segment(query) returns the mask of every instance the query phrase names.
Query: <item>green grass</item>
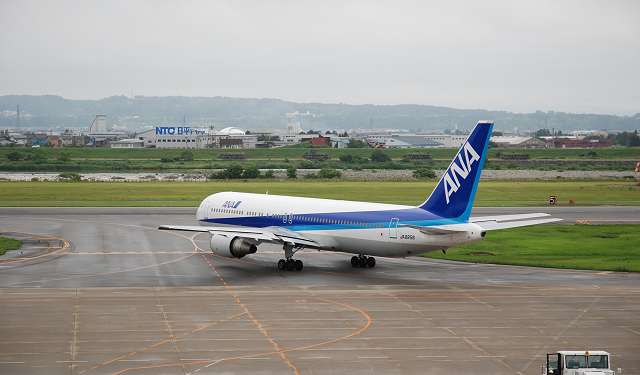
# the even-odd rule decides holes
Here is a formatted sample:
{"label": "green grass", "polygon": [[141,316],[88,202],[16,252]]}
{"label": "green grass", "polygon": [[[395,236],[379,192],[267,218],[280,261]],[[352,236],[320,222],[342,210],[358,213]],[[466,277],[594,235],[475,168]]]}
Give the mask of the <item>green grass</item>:
{"label": "green grass", "polygon": [[[46,147],[35,149],[20,147],[0,147],[0,159],[5,160],[8,153],[16,151],[25,154],[39,154],[49,159],[57,159],[59,155],[65,154],[74,159],[115,159],[119,160],[150,159],[158,160],[164,157],[178,157],[185,150],[181,149],[119,149],[80,147],[50,148]],[[499,148],[490,150],[489,158],[494,158],[497,152],[505,154],[528,154],[531,159],[640,159],[640,147],[613,147],[594,150],[586,149],[509,149]],[[217,159],[220,154],[235,152],[243,152],[248,159],[271,159],[278,160],[286,158],[297,159],[310,150],[309,148],[297,147],[283,147],[268,149],[227,150],[219,149],[199,149],[191,150],[195,159],[206,160]],[[435,159],[451,160],[457,150],[453,148],[434,148],[432,149],[395,149],[383,150],[394,159],[402,158],[403,155],[414,153],[428,153]],[[350,154],[365,157],[371,156],[372,148],[351,149],[315,148],[316,152],[327,153],[334,159],[344,154]],[[590,151],[596,152],[596,156],[588,155]]]}
{"label": "green grass", "polygon": [[446,254],[434,251],[423,255],[427,257],[481,263],[488,263],[561,268],[640,272],[640,225],[544,225],[491,232],[481,241],[448,250]]}
{"label": "green grass", "polygon": [[[182,173],[205,172],[215,169],[223,169],[235,164],[239,164],[245,167],[254,166],[261,169],[285,169],[291,166],[301,169],[335,168],[340,169],[375,169],[410,170],[425,167],[433,169],[446,169],[451,159],[437,159],[426,161],[407,161],[400,159],[396,159],[390,162],[378,163],[367,160],[355,163],[346,163],[334,158],[326,161],[308,161],[300,159],[249,159],[238,161],[233,161],[197,159],[192,161],[162,162],[157,159],[133,159],[127,160],[105,159],[74,159],[67,161],[61,161],[54,159],[39,161],[24,160],[20,161],[8,161],[0,158],[0,171],[15,172],[119,172],[178,172]],[[489,159],[485,165],[485,169],[519,170],[525,169],[538,170],[606,170],[627,171],[631,177],[635,164],[634,160],[600,159],[596,160],[576,159],[535,159],[520,161],[514,161],[495,159]]]}
{"label": "green grass", "polygon": [[[191,150],[195,159],[191,161],[160,162],[162,158],[174,159],[184,153],[184,149],[136,149],[84,148],[71,147],[65,148],[42,148],[0,147],[0,171],[18,171],[120,172],[133,171],[143,172],[168,171],[192,171],[225,168],[233,164],[255,165],[259,168],[272,169],[283,169],[291,165],[301,168],[319,168],[323,167],[338,168],[385,169],[414,169],[425,165],[431,168],[446,168],[457,150],[451,148],[419,149],[394,149],[384,150],[394,161],[383,163],[375,163],[368,160],[373,150],[369,148],[357,149],[343,149],[321,148],[314,150],[329,154],[331,159],[321,162],[309,162],[301,157],[311,149],[302,147],[287,147],[271,149],[228,150],[212,149],[201,149]],[[486,169],[583,170],[607,170],[632,171],[636,160],[640,159],[640,147],[619,147],[599,150],[577,149],[491,149]],[[519,161],[496,159],[497,152],[504,154],[528,154],[531,160]],[[427,153],[434,159],[426,161],[406,161],[401,158],[409,153]],[[243,160],[220,160],[220,153],[241,152],[247,158]],[[358,156],[362,159],[356,163],[343,163],[337,158],[346,154]],[[29,160],[9,161],[6,156],[11,152],[18,152],[24,157],[30,155]]]}
{"label": "green grass", "polygon": [[19,249],[22,243],[21,241],[14,239],[0,236],[0,255],[5,255],[6,251]]}
{"label": "green grass", "polygon": [[[0,206],[197,206],[206,195],[222,191],[233,191],[327,198],[416,205],[421,203],[432,190],[436,182],[404,182],[302,181],[276,180],[191,182],[124,182],[102,183],[82,182],[78,183],[64,182],[0,182]],[[559,205],[567,205],[570,199],[574,200],[576,205],[640,205],[640,190],[635,181],[580,181],[482,181],[479,186],[476,206],[541,206],[546,204],[549,195],[558,195]]]}

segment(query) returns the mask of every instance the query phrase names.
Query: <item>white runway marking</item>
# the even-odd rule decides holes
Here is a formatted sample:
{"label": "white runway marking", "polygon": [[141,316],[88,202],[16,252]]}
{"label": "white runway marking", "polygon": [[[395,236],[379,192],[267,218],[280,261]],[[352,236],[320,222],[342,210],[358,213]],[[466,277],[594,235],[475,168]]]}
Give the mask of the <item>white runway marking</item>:
{"label": "white runway marking", "polygon": [[390,357],[386,356],[358,356],[358,359],[387,359]]}
{"label": "white runway marking", "polygon": [[475,358],[504,358],[507,356],[501,355],[476,355]]}
{"label": "white runway marking", "polygon": [[448,358],[448,356],[446,355],[416,355],[416,358]]}

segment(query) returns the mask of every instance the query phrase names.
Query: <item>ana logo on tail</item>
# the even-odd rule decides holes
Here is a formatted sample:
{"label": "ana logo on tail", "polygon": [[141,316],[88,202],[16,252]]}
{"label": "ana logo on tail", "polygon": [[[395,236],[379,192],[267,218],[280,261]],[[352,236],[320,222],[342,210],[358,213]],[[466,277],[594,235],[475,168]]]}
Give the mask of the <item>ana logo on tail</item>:
{"label": "ana logo on tail", "polygon": [[[444,173],[444,184],[445,196],[447,205],[449,204],[451,195],[458,191],[461,186],[461,181],[464,181],[470,173],[473,163],[480,160],[480,156],[474,149],[468,141],[457,156],[458,164],[454,158],[449,169]],[[463,152],[464,154],[464,161],[463,158]]]}

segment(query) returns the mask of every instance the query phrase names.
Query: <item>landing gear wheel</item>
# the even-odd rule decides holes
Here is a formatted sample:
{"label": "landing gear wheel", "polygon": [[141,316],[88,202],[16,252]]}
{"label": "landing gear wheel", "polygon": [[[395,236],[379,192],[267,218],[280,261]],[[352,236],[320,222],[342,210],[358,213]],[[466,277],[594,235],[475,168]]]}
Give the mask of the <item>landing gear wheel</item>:
{"label": "landing gear wheel", "polygon": [[287,259],[285,265],[286,270],[289,271],[293,271],[295,268],[296,267],[295,262],[293,259]]}
{"label": "landing gear wheel", "polygon": [[303,262],[300,260],[295,260],[295,270],[299,272],[300,271],[302,271],[303,267]]}
{"label": "landing gear wheel", "polygon": [[376,261],[374,257],[367,257],[366,260],[366,264],[368,268],[372,268],[375,267],[376,263]]}
{"label": "landing gear wheel", "polygon": [[286,263],[284,259],[280,259],[277,264],[278,270],[282,271],[285,270]]}
{"label": "landing gear wheel", "polygon": [[360,256],[353,256],[351,259],[351,264],[353,268],[371,268],[375,267],[376,261],[374,257],[371,257],[363,255],[358,255]]}

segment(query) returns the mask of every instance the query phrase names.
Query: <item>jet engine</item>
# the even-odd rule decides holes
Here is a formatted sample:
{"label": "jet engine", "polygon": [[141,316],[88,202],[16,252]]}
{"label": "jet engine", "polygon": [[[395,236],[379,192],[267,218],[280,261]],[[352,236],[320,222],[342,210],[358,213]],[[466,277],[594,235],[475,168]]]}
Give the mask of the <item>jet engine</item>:
{"label": "jet engine", "polygon": [[246,255],[255,253],[257,250],[257,243],[251,240],[235,237],[229,237],[225,235],[215,234],[211,234],[210,244],[211,250],[218,255],[230,258],[241,258]]}

